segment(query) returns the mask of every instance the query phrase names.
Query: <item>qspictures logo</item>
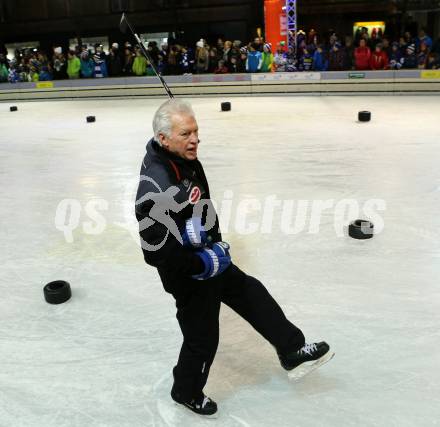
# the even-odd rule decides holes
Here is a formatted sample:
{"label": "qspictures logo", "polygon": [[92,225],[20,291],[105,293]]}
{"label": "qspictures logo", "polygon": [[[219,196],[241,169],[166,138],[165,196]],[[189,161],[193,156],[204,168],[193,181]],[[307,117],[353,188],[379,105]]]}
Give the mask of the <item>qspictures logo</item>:
{"label": "qspictures logo", "polygon": [[[285,235],[297,235],[301,233],[318,234],[324,224],[327,228],[330,222],[337,237],[344,237],[346,225],[355,218],[364,218],[375,223],[375,235],[383,231],[385,224],[380,212],[387,210],[385,200],[377,198],[365,200],[361,202],[355,199],[300,200],[284,199],[273,193],[263,198],[236,195],[232,190],[224,190],[222,199],[213,200],[201,199],[201,190],[196,186],[186,191],[176,186],[171,186],[164,191],[154,179],[148,176],[141,176],[140,182],[144,182],[150,190],[135,200],[140,179],[134,178],[127,182],[123,196],[123,220],[112,223],[126,230],[143,249],[150,251],[156,251],[163,247],[170,234],[182,243],[180,231],[173,217],[189,207],[193,217],[206,217],[205,229],[209,231],[215,225],[217,214],[222,234],[233,233],[240,235],[281,233]],[[55,227],[64,234],[66,242],[70,243],[74,242],[74,233],[81,226],[83,234],[98,235],[104,233],[108,225],[105,212],[111,209],[111,201],[95,198],[86,202],[84,207],[78,199],[64,199],[59,202],[55,215]],[[160,225],[160,229],[164,231],[154,243],[145,241],[140,236],[140,231],[144,231],[156,225]],[[135,208],[142,212],[142,207],[147,207],[147,212],[138,223],[135,214]],[[175,199],[180,190],[185,192],[184,202],[179,203]],[[88,217],[81,224],[81,217]]]}

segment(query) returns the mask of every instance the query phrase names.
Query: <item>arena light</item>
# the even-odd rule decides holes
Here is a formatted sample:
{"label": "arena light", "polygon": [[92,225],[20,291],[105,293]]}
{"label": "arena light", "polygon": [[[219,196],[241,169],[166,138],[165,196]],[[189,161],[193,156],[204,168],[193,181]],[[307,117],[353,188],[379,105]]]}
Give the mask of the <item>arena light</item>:
{"label": "arena light", "polygon": [[367,27],[365,28],[372,27],[376,27],[385,26],[385,22],[383,21],[366,21],[364,22],[355,22],[354,25],[358,27]]}
{"label": "arena light", "polygon": [[353,33],[356,34],[356,33],[359,29],[366,28],[368,31],[369,36],[371,37],[373,32],[375,31],[379,31],[379,29],[382,33],[385,33],[386,25],[386,23],[382,21],[364,21],[360,22],[355,22],[353,28]]}

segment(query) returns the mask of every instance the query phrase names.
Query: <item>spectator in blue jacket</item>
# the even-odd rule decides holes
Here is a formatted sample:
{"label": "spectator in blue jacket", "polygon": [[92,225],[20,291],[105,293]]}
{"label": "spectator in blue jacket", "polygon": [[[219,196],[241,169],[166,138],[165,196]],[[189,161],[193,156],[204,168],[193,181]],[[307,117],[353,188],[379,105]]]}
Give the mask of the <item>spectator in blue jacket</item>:
{"label": "spectator in blue jacket", "polygon": [[50,73],[47,65],[43,65],[41,71],[39,75],[39,81],[51,81],[52,79],[52,74]]}
{"label": "spectator in blue jacket", "polygon": [[94,71],[95,65],[94,61],[90,58],[89,54],[90,53],[86,50],[81,53],[81,59],[80,57],[81,65],[81,76],[84,78],[89,78],[93,77],[93,73]]}
{"label": "spectator in blue jacket", "polygon": [[419,32],[419,36],[416,40],[416,47],[418,51],[420,46],[423,43],[425,43],[427,48],[430,50],[431,50],[433,43],[432,38],[427,35],[426,33],[426,29],[424,28],[422,28]]}
{"label": "spectator in blue jacket", "polygon": [[11,83],[17,83],[20,81],[20,77],[18,73],[17,72],[15,64],[11,64],[9,69],[8,76],[8,81]]}
{"label": "spectator in blue jacket", "polygon": [[418,62],[417,57],[415,54],[415,45],[413,44],[409,44],[406,50],[406,53],[403,59],[403,63],[402,68],[407,69],[414,69],[418,67]]}
{"label": "spectator in blue jacket", "polygon": [[324,50],[324,48],[322,44],[320,44],[316,50],[313,57],[313,70],[316,71],[327,71],[329,63],[328,62],[328,58],[327,54]]}
{"label": "spectator in blue jacket", "polygon": [[398,42],[393,42],[391,47],[391,51],[389,59],[389,68],[392,70],[398,70],[402,68],[403,60],[403,56]]}
{"label": "spectator in blue jacket", "polygon": [[345,56],[345,52],[342,48],[341,44],[340,43],[336,41],[331,48],[329,52],[329,70],[332,71],[340,71],[344,70]]}
{"label": "spectator in blue jacket", "polygon": [[250,46],[250,50],[248,53],[246,63],[246,71],[250,73],[256,73],[260,71],[262,64],[262,54],[261,52],[257,50],[257,46],[253,42]]}
{"label": "spectator in blue jacket", "polygon": [[108,77],[108,74],[105,60],[103,60],[101,56],[99,50],[93,57],[94,64],[93,77],[97,78],[101,78]]}
{"label": "spectator in blue jacket", "polygon": [[192,52],[193,51],[189,49],[185,46],[182,46],[180,53],[179,67],[180,67],[181,74],[185,75],[190,74],[192,73],[194,64],[194,60]]}
{"label": "spectator in blue jacket", "polygon": [[303,48],[302,55],[299,59],[299,63],[298,65],[299,71],[303,71],[307,72],[312,70],[313,62],[313,56],[309,50],[309,46],[304,46]]}

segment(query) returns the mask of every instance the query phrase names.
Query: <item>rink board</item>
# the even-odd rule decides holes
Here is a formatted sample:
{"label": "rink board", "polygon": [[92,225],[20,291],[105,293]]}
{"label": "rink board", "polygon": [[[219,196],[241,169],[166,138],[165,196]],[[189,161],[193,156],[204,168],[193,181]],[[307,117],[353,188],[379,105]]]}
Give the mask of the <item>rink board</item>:
{"label": "rink board", "polygon": [[[440,93],[440,74],[435,70],[404,70],[402,71],[375,71],[279,73],[208,75],[166,76],[165,79],[174,94],[179,96],[212,96],[237,95],[241,96],[281,94],[288,95],[328,95],[353,94],[357,95],[368,94],[409,94],[413,93],[434,94]],[[122,78],[85,79],[30,83],[0,84],[0,101],[71,99],[99,98],[154,97],[164,96],[164,91],[156,77],[120,77]]]}

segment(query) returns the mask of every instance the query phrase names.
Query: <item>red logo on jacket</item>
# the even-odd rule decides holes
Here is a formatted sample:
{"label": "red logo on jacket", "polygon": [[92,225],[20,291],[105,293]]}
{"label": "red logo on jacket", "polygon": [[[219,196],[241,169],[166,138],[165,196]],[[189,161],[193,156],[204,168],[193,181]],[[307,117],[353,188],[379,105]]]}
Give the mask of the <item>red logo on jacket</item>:
{"label": "red logo on jacket", "polygon": [[200,200],[201,196],[201,191],[199,187],[195,186],[194,186],[191,191],[189,197],[189,203],[193,205],[197,203]]}

